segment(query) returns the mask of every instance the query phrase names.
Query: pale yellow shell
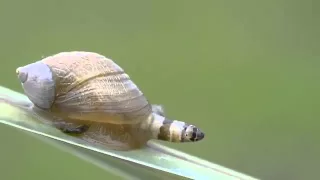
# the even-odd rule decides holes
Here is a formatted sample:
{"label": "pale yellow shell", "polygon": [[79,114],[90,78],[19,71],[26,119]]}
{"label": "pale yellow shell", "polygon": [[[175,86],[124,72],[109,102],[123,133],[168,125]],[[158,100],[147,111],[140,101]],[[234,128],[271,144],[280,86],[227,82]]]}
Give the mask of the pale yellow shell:
{"label": "pale yellow shell", "polygon": [[55,92],[56,96],[51,111],[63,117],[67,117],[73,120],[88,121],[116,124],[134,124],[142,121],[153,112],[151,106],[143,94],[121,67],[111,60],[99,54],[91,52],[78,52],[63,52],[43,59],[42,62],[48,65],[52,70],[55,80]]}

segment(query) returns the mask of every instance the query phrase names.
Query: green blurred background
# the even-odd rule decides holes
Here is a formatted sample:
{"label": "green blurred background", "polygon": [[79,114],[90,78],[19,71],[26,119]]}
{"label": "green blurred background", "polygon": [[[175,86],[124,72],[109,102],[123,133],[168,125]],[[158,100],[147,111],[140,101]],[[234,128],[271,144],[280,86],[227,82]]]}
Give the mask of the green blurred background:
{"label": "green blurred background", "polygon": [[[250,0],[238,1],[209,0],[205,1],[153,1],[147,0],[125,1],[99,1],[53,0],[49,1],[33,0],[0,0],[0,46],[2,50],[0,54],[0,84],[21,92],[21,88],[15,74],[15,68],[38,60],[43,56],[51,55],[62,51],[81,50],[98,52],[117,61],[135,81],[152,103],[159,103],[163,104],[169,117],[194,123],[206,132],[206,140],[195,144],[166,144],[170,146],[238,171],[263,179],[317,179],[320,164],[319,155],[320,148],[319,137],[320,74],[319,49],[319,15],[318,2],[310,0],[300,1],[279,0],[259,1]],[[80,180],[107,179],[111,176],[104,171],[82,161],[14,129],[0,125],[0,164],[1,180],[40,179],[75,179]]]}

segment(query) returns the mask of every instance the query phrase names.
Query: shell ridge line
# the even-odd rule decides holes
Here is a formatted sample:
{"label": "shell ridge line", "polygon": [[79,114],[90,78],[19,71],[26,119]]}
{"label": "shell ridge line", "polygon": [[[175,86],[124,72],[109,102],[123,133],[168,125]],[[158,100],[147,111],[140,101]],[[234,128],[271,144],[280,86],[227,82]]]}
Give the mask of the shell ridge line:
{"label": "shell ridge line", "polygon": [[98,77],[110,76],[123,73],[124,72],[106,72],[104,73],[97,73],[93,75],[82,78],[82,79],[77,81],[74,86],[70,86],[70,88],[68,88],[66,92],[70,92],[71,91],[77,87],[80,86],[85,83],[94,79]]}

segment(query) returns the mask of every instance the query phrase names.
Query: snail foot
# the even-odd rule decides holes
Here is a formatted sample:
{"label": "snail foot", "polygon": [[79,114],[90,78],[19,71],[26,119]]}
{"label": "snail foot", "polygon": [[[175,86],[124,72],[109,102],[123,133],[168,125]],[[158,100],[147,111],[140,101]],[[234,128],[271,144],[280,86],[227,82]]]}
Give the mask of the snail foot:
{"label": "snail foot", "polygon": [[87,125],[81,125],[72,123],[62,122],[54,122],[54,126],[58,129],[62,131],[64,133],[72,135],[78,135],[82,134],[88,130],[89,128],[89,126]]}

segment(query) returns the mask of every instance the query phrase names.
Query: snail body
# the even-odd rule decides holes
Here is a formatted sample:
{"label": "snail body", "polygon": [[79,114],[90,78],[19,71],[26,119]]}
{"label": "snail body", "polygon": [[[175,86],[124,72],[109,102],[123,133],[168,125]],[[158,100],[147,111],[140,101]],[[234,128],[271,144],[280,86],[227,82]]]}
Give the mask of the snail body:
{"label": "snail body", "polygon": [[167,119],[161,106],[150,104],[142,92],[118,64],[102,55],[92,52],[73,51],[59,53],[45,58],[39,61],[17,68],[16,72],[18,77],[27,96],[33,104],[33,109],[37,112],[41,112],[54,116],[53,124],[59,129],[66,133],[77,134],[83,139],[103,144],[113,149],[133,149],[141,147],[150,139],[156,139],[173,142],[191,142],[203,139],[204,135],[198,128],[181,121]]}

